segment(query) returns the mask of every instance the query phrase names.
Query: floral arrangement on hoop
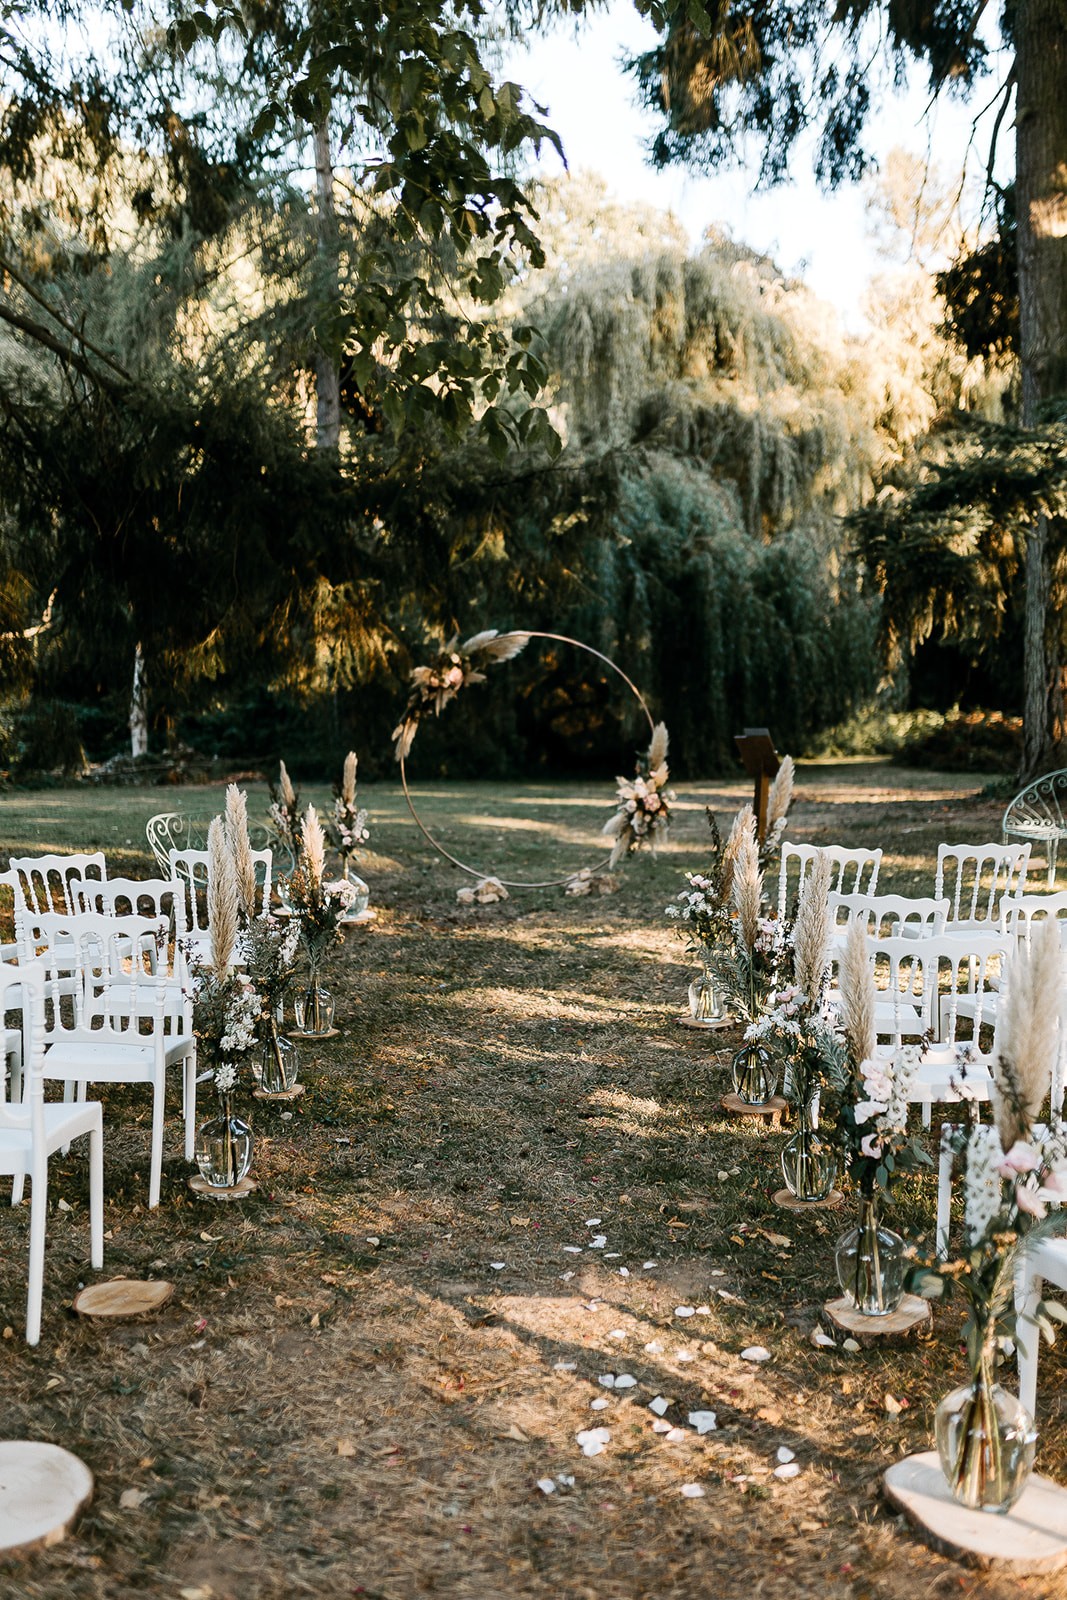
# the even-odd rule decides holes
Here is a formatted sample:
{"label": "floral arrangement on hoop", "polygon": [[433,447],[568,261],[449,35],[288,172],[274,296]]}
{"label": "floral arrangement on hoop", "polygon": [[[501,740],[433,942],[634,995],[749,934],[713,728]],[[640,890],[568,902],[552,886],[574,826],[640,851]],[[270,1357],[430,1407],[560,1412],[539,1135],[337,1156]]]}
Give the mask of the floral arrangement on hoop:
{"label": "floral arrangement on hoop", "polygon": [[270,804],[268,810],[269,820],[279,837],[292,851],[294,859],[299,855],[301,835],[301,812],[299,794],[292,784],[284,761],[279,761],[279,783],[269,785]]}
{"label": "floral arrangement on hoop", "polygon": [[325,841],[320,822],[313,806],[309,805],[301,822],[300,851],[296,867],[287,881],[287,898],[299,927],[299,936],[314,974],[320,970],[328,950],[343,938],[342,920],[356,900],[356,889],[344,880],[328,883],[324,881]]}
{"label": "floral arrangement on hoop", "polygon": [[211,961],[193,961],[191,968],[191,996],[193,1008],[193,1027],[201,1057],[211,1069],[215,1086],[222,1097],[231,1094],[238,1084],[241,1066],[250,1059],[256,1042],[262,1002],[253,982],[233,968],[232,960],[239,929],[239,896],[235,867],[221,818],[214,818],[209,829],[208,915],[211,938]]}
{"label": "floral arrangement on hoop", "polygon": [[1050,917],[1035,931],[1030,947],[1020,946],[1013,959],[993,1068],[994,1126],[979,1125],[957,1131],[954,1145],[964,1156],[964,1254],[953,1260],[925,1262],[913,1276],[914,1288],[929,1299],[956,1293],[966,1305],[965,1336],[972,1381],[958,1454],[950,1464],[949,1483],[954,1495],[969,1505],[985,1504],[1000,1475],[1002,1446],[993,1414],[992,1387],[998,1351],[1008,1340],[1043,1334],[1051,1343],[1055,1336],[1054,1322],[1067,1322],[1067,1309],[1046,1301],[1037,1310],[1037,1327],[1020,1336],[1013,1295],[1016,1263],[1027,1241],[1048,1232],[1058,1217],[1048,1209],[1067,1197],[1067,1148],[1061,1129],[1041,1129],[1035,1122],[1049,1089],[1052,1065],[1057,1051],[1062,958],[1056,920]]}
{"label": "floral arrangement on hoop", "polygon": [[484,666],[513,659],[524,649],[530,638],[528,633],[516,631],[505,633],[492,629],[477,633],[461,645],[455,637],[429,665],[413,668],[410,677],[413,687],[401,721],[393,731],[396,760],[404,760],[410,752],[420,721],[431,713],[435,716],[468,685],[485,681]]}
{"label": "floral arrangement on hoop", "polygon": [[925,1044],[903,1046],[890,1057],[876,1058],[875,996],[865,921],[857,918],[849,929],[839,967],[840,1023],[844,1038],[844,1055],[827,1084],[827,1103],[834,1123],[834,1139],[842,1159],[862,1195],[871,1198],[878,1189],[888,1193],[899,1173],[932,1164],[919,1136],[908,1132],[909,1094],[925,1052]]}
{"label": "floral arrangement on hoop", "polygon": [[801,1109],[808,1106],[833,1075],[841,1072],[845,1054],[845,1039],[826,1009],[831,925],[828,899],[832,878],[832,866],[829,858],[820,852],[806,877],[793,924],[782,930],[778,985],[767,997],[765,1011],[745,1029],[745,1042],[766,1044],[785,1063],[785,1096]]}
{"label": "floral arrangement on hoop", "polygon": [[369,839],[368,814],[366,808],[356,807],[356,782],[357,756],[354,751],[349,751],[345,759],[341,783],[335,786],[332,825],[334,837],[333,841],[342,858],[343,868],[347,873],[350,860],[358,854],[359,847]]}
{"label": "floral arrangement on hoop", "polygon": [[670,775],[667,764],[668,732],[663,722],[656,724],[646,757],[638,762],[634,779],[617,778],[617,810],[604,826],[603,833],[614,840],[608,863],[609,870],[617,865],[622,858],[648,840],[654,852],[657,844],[666,840],[669,830],[671,793],[666,787]]}

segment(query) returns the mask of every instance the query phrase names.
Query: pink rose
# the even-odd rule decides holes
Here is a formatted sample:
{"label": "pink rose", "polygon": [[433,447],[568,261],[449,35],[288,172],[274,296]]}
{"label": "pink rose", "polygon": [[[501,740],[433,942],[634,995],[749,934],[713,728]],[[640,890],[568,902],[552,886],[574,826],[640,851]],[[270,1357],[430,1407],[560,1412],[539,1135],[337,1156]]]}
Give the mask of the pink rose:
{"label": "pink rose", "polygon": [[1017,1141],[1007,1153],[999,1169],[1000,1175],[1006,1178],[1036,1170],[1039,1164],[1038,1156],[1029,1145],[1022,1141]]}
{"label": "pink rose", "polygon": [[863,1155],[876,1160],[880,1159],[883,1153],[883,1145],[876,1135],[870,1134],[862,1138],[860,1148]]}
{"label": "pink rose", "polygon": [[1037,1192],[1023,1184],[1017,1184],[1015,1188],[1015,1201],[1019,1210],[1027,1213],[1038,1220],[1044,1219],[1047,1214],[1047,1208],[1040,1198]]}

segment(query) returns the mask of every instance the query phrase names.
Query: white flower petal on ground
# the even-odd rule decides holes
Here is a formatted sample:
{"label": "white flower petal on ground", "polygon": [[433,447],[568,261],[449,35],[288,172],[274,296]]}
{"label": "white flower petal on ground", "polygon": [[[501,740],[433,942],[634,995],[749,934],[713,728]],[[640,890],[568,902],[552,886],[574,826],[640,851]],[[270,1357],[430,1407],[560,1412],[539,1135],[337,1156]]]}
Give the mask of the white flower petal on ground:
{"label": "white flower petal on ground", "polygon": [[558,1482],[561,1487],[573,1487],[575,1482],[575,1476],[561,1473],[558,1477]]}
{"label": "white flower petal on ground", "polygon": [[654,1269],[658,1266],[658,1262],[654,1260],[648,1260],[643,1263],[643,1271],[649,1271]]}
{"label": "white flower petal on ground", "polygon": [[836,1348],[836,1344],[833,1338],[828,1335],[820,1329],[814,1329],[810,1336],[810,1341],[812,1345],[818,1348]]}
{"label": "white flower petal on ground", "polygon": [[618,1269],[619,1275],[627,1279],[630,1275],[629,1270],[625,1267],[621,1267],[623,1268]]}
{"label": "white flower petal on ground", "polygon": [[577,1362],[559,1361],[554,1364],[553,1370],[569,1372],[575,1371],[577,1367]]}
{"label": "white flower petal on ground", "polygon": [[696,1315],[710,1315],[711,1306],[704,1304],[706,1305],[701,1305],[696,1308]]}
{"label": "white flower petal on ground", "polygon": [[550,1495],[556,1491],[556,1484],[554,1480],[550,1478],[543,1478],[537,1481],[537,1486],[542,1493],[546,1495]]}
{"label": "white flower petal on ground", "polygon": [[741,1359],[755,1363],[760,1363],[765,1362],[771,1359],[771,1352],[764,1347],[756,1345],[748,1347],[741,1352]]}
{"label": "white flower petal on ground", "polygon": [[615,1389],[627,1389],[635,1386],[637,1380],[632,1376],[628,1374],[622,1374],[615,1377]]}
{"label": "white flower petal on ground", "polygon": [[675,1358],[677,1361],[685,1363],[696,1361],[696,1356],[694,1352],[686,1350],[676,1351]]}
{"label": "white flower petal on ground", "polygon": [[576,1437],[583,1454],[588,1457],[594,1456],[602,1453],[611,1437],[609,1430],[602,1427],[579,1431]]}
{"label": "white flower petal on ground", "polygon": [[675,1308],[674,1315],[680,1318],[687,1318],[695,1315],[695,1308],[691,1306],[679,1306]]}
{"label": "white flower petal on ground", "polygon": [[801,1471],[800,1465],[797,1462],[793,1461],[781,1465],[775,1468],[773,1474],[775,1478],[782,1480],[790,1479],[799,1475]]}
{"label": "white flower petal on ground", "polygon": [[602,1386],[610,1389],[615,1387],[615,1376],[612,1374],[603,1374],[598,1376],[597,1382]]}
{"label": "white flower petal on ground", "polygon": [[598,1234],[593,1237],[589,1243],[589,1248],[594,1249],[604,1249],[607,1241],[606,1235]]}
{"label": "white flower petal on ground", "polygon": [[644,1351],[648,1353],[661,1353],[664,1347],[661,1341],[654,1339],[643,1346]]}
{"label": "white flower petal on ground", "polygon": [[697,1410],[688,1414],[688,1422],[697,1432],[701,1436],[717,1429],[717,1413],[709,1410]]}
{"label": "white flower petal on ground", "polygon": [[846,1338],[842,1344],[842,1349],[854,1353],[858,1352],[862,1348],[854,1338]]}
{"label": "white flower petal on ground", "polygon": [[673,1424],[658,1418],[652,1424],[653,1432],[664,1435],[670,1432]]}
{"label": "white flower petal on ground", "polygon": [[577,1254],[582,1253],[582,1247],[579,1247],[571,1245],[563,1245],[563,1249],[565,1253]]}
{"label": "white flower petal on ground", "polygon": [[670,1401],[661,1396],[656,1396],[649,1404],[649,1409],[657,1416],[662,1417],[669,1407]]}
{"label": "white flower petal on ground", "polygon": [[684,1497],[693,1499],[704,1497],[706,1493],[705,1489],[702,1485],[694,1483],[688,1483],[681,1486],[680,1492]]}
{"label": "white flower petal on ground", "polygon": [[590,1408],[596,1410],[602,1410],[607,1408],[611,1402],[605,1397],[596,1397],[590,1403]]}
{"label": "white flower petal on ground", "polygon": [[587,1219],[584,1225],[590,1228],[598,1227],[601,1223],[601,1217],[595,1217],[597,1218]]}
{"label": "white flower petal on ground", "polygon": [[795,1452],[785,1446],[780,1446],[777,1451],[777,1461],[782,1464],[786,1464],[795,1460]]}
{"label": "white flower petal on ground", "polygon": [[496,1271],[505,1270],[507,1263],[503,1262],[490,1262],[489,1265],[492,1270]]}
{"label": "white flower petal on ground", "polygon": [[607,1337],[617,1340],[622,1340],[626,1338],[626,1332],[622,1329],[609,1330]]}
{"label": "white flower petal on ground", "polygon": [[570,1280],[574,1277],[574,1272],[570,1270],[560,1274],[560,1281],[566,1282]]}
{"label": "white flower petal on ground", "polygon": [[688,1436],[688,1430],[680,1427],[671,1427],[664,1436],[666,1442],[675,1443],[684,1441]]}

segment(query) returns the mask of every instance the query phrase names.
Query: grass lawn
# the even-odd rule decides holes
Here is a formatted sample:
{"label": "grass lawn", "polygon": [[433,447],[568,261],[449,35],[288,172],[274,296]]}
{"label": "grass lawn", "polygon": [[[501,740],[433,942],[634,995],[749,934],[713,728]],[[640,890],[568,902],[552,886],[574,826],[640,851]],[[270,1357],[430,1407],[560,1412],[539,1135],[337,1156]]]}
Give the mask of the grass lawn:
{"label": "grass lawn", "polygon": [[[932,1336],[856,1353],[813,1347],[809,1337],[833,1288],[832,1243],[852,1213],[788,1215],[773,1206],[783,1137],[724,1121],[718,1106],[736,1037],[698,1035],[674,1023],[692,970],[662,908],[704,858],[706,803],[724,819],[746,794],[741,784],[681,784],[670,847],[629,864],[618,894],[593,900],[535,891],[483,909],[456,905],[461,875],[430,852],[393,786],[360,786],[373,826],[366,866],[378,922],[350,932],[331,972],[342,1035],[301,1055],[308,1092],[286,1112],[255,1105],[257,1195],[237,1206],[197,1200],[188,1192],[176,1113],[166,1131],[162,1206],[147,1212],[148,1103],[137,1089],[109,1094],[105,1145],[106,1275],[165,1275],[177,1285],[173,1302],[155,1320],[109,1328],[76,1321],[68,1305],[88,1271],[86,1170],[78,1160],[53,1162],[43,1340],[34,1352],[21,1343],[28,1210],[0,1210],[2,1434],[49,1438],[78,1452],[97,1476],[97,1497],[68,1542],[0,1569],[0,1593],[46,1600],[288,1600],[295,1596],[471,1600],[910,1600],[929,1596],[1062,1597],[1063,1581],[976,1574],[926,1550],[881,1503],[880,1473],[897,1456],[930,1447],[933,1404],[963,1375],[957,1308],[937,1309]],[[1002,803],[980,798],[981,781],[845,762],[803,769],[790,838],[885,846],[884,888],[929,892],[938,841],[998,838]],[[553,877],[597,859],[596,831],[610,810],[611,784],[424,784],[416,790],[422,817],[454,853],[504,877]],[[101,846],[124,868],[147,873],[143,821],[162,808],[210,815],[222,798],[217,789],[11,792],[0,796],[0,848],[12,854]],[[1067,1484],[1067,1398],[1059,1350],[1042,1354],[1040,1470]],[[894,1220],[918,1227],[933,1220],[931,1180],[903,1189]],[[602,1424],[612,1435],[604,1454],[585,1459],[574,1436]],[[660,1395],[684,1438],[654,1432],[649,1402]],[[718,1430],[698,1438],[686,1417],[699,1408],[717,1412]],[[800,1476],[775,1480],[778,1447],[795,1451]],[[597,1379],[630,1373],[635,1386],[610,1392]],[[760,1367],[739,1358],[756,1343],[772,1352]],[[252,820],[265,810],[260,786],[250,786]],[[536,1482],[574,1476],[547,1497]]]}

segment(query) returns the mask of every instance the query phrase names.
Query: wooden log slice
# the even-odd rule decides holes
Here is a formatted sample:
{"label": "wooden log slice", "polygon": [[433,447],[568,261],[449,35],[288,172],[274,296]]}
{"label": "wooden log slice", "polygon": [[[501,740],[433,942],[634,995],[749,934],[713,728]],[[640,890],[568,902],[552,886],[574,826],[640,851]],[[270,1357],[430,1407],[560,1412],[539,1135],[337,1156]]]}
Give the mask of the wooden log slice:
{"label": "wooden log slice", "polygon": [[298,1030],[290,1030],[287,1036],[292,1040],[308,1042],[322,1041],[339,1036],[340,1030],[335,1027],[325,1032],[311,1034]]}
{"label": "wooden log slice", "polygon": [[78,1315],[95,1319],[126,1320],[156,1312],[168,1303],[174,1292],[174,1285],[166,1280],[115,1279],[87,1286],[76,1295],[72,1307]]}
{"label": "wooden log slice", "polygon": [[188,1184],[191,1191],[198,1195],[220,1201],[242,1200],[257,1191],[258,1185],[253,1179],[247,1176],[233,1187],[222,1189],[211,1186],[198,1174],[189,1177]]}
{"label": "wooden log slice", "polygon": [[768,1126],[779,1126],[783,1117],[789,1110],[789,1104],[783,1097],[775,1096],[763,1104],[753,1105],[744,1101],[735,1093],[729,1093],[721,1100],[721,1108],[728,1117],[761,1120]]}
{"label": "wooden log slice", "polygon": [[720,1031],[737,1026],[737,1019],[731,1018],[724,1018],[715,1020],[696,1018],[686,1012],[675,1017],[677,1025],[700,1031]]}
{"label": "wooden log slice", "polygon": [[824,1198],[813,1200],[800,1199],[789,1190],[784,1188],[774,1193],[774,1203],[783,1209],[796,1213],[836,1210],[843,1204],[844,1196],[842,1191],[834,1189]]}
{"label": "wooden log slice", "polygon": [[902,1511],[924,1541],[939,1552],[974,1566],[1022,1576],[1055,1573],[1067,1566],[1067,1490],[1035,1473],[1015,1506],[1005,1515],[969,1510],[952,1499],[935,1450],[896,1461],[884,1474],[884,1489],[889,1502]]}
{"label": "wooden log slice", "polygon": [[887,1338],[907,1334],[929,1323],[931,1319],[930,1303],[919,1296],[905,1295],[895,1311],[882,1315],[871,1316],[859,1312],[851,1301],[844,1297],[825,1303],[823,1310],[828,1322],[862,1344],[879,1342]]}
{"label": "wooden log slice", "polygon": [[303,1082],[298,1082],[288,1089],[283,1091],[272,1093],[259,1088],[255,1090],[253,1096],[256,1100],[268,1102],[292,1102],[304,1094],[306,1086]]}
{"label": "wooden log slice", "polygon": [[61,1447],[42,1441],[8,1441],[0,1441],[0,1552],[27,1551],[31,1548],[55,1544],[63,1538],[93,1495],[93,1474],[81,1460]]}

